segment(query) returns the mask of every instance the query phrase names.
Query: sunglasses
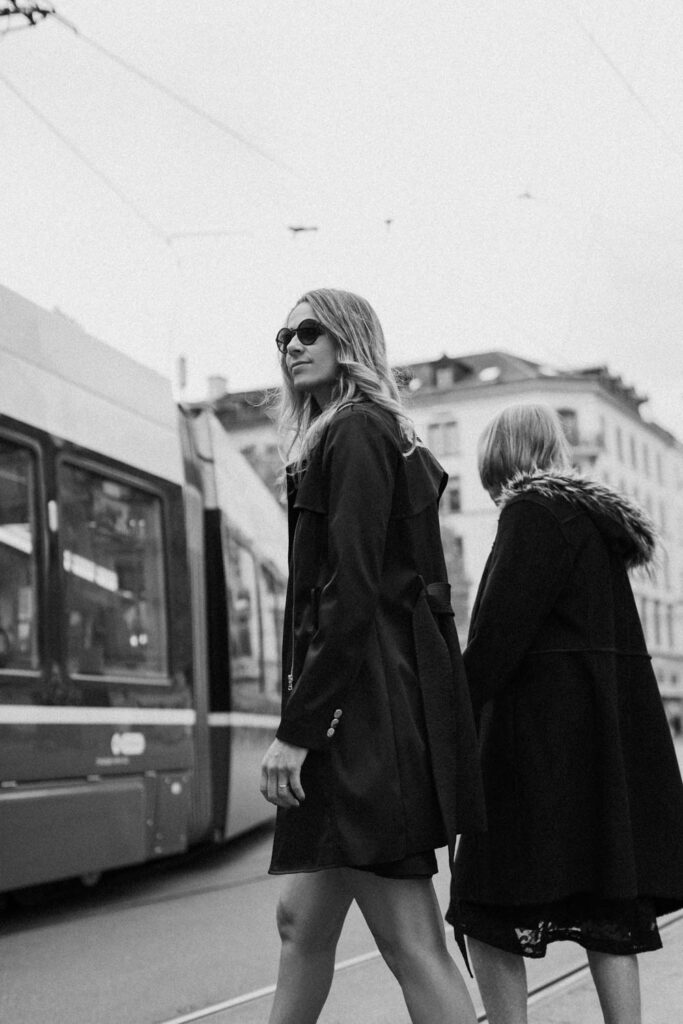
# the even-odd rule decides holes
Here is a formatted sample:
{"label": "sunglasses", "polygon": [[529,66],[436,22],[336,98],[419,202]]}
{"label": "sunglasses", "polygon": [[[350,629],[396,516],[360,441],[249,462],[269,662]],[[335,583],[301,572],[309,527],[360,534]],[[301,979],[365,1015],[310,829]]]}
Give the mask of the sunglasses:
{"label": "sunglasses", "polygon": [[295,334],[302,345],[307,346],[314,344],[318,337],[326,332],[326,328],[318,322],[312,319],[305,319],[300,323],[296,329],[283,328],[276,334],[276,343],[279,350],[285,355],[289,344]]}

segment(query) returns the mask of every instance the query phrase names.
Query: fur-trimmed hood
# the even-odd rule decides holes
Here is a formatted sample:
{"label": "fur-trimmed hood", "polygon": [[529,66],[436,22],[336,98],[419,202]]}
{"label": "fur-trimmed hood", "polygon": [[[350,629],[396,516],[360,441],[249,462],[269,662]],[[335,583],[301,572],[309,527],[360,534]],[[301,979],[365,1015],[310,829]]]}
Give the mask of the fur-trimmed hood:
{"label": "fur-trimmed hood", "polygon": [[656,535],[653,523],[643,510],[610,488],[571,471],[538,470],[534,472],[519,472],[504,485],[497,502],[501,510],[515,498],[525,494],[535,494],[549,499],[562,498],[589,514],[608,545],[620,553],[629,569],[647,565],[655,557]]}

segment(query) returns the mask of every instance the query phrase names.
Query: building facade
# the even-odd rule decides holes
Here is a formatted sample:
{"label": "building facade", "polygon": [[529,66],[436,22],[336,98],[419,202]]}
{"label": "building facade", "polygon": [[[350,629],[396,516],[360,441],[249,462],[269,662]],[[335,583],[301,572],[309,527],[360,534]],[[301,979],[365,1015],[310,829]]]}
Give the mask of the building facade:
{"label": "building facade", "polygon": [[[602,365],[567,373],[496,350],[464,357],[451,357],[403,366],[397,372],[405,386],[406,400],[419,434],[446,469],[450,479],[441,504],[442,527],[459,631],[463,636],[478,583],[496,531],[497,510],[481,486],[477,468],[477,442],[487,423],[505,406],[516,403],[546,402],[560,414],[572,450],[575,466],[643,506],[653,520],[659,536],[656,564],[651,572],[635,571],[632,582],[653,663],[674,729],[680,730],[683,689],[683,445],[669,432],[642,417],[640,407],[645,400]],[[277,491],[281,465],[272,419],[262,402],[262,392],[226,393],[212,402],[217,416],[267,482]]]}

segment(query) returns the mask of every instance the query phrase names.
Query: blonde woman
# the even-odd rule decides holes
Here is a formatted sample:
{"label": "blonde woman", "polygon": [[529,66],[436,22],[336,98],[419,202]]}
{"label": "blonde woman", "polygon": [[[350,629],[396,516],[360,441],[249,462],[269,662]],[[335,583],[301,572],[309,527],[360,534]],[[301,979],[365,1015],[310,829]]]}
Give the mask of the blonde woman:
{"label": "blonde woman", "polygon": [[323,289],[307,293],[295,305],[277,336],[283,376],[281,424],[293,430],[298,451],[287,472],[290,526],[290,576],[285,617],[282,719],[276,739],[263,758],[261,787],[264,796],[278,807],[271,872],[286,875],[278,908],[281,960],[270,1024],[314,1024],[332,983],[336,944],[350,904],[356,900],[388,965],[398,978],[413,1024],[474,1023],[474,1009],[461,976],[446,948],[443,924],[431,879],[436,870],[435,849],[448,844],[453,851],[456,832],[481,826],[482,816],[474,727],[449,600],[437,507],[447,476],[416,438],[388,367],[382,328],[366,300],[341,290]]}
{"label": "blonde woman", "polygon": [[476,598],[464,660],[479,731],[488,823],[487,835],[463,838],[456,863],[453,911],[460,910],[477,979],[491,1024],[527,1024],[525,957],[544,957],[549,942],[571,939],[585,948],[606,1024],[641,1024],[637,954],[661,947],[656,916],[683,906],[683,784],[627,573],[652,561],[655,544],[652,526],[638,508],[610,489],[573,473],[560,421],[550,408],[534,404],[505,408],[487,427],[480,442],[479,466],[482,483],[500,509],[497,534]]}

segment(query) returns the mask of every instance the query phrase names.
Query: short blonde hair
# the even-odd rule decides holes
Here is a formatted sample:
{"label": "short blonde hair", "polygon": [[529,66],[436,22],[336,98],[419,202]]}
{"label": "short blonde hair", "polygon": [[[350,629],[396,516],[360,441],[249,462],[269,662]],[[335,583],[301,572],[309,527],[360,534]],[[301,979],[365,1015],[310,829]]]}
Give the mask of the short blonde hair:
{"label": "short blonde hair", "polygon": [[506,407],[488,424],[480,438],[478,448],[478,466],[482,485],[494,496],[498,495],[502,487],[517,473],[553,469],[567,470],[571,467],[570,451],[560,419],[556,412],[548,406],[540,404],[520,404]]}

